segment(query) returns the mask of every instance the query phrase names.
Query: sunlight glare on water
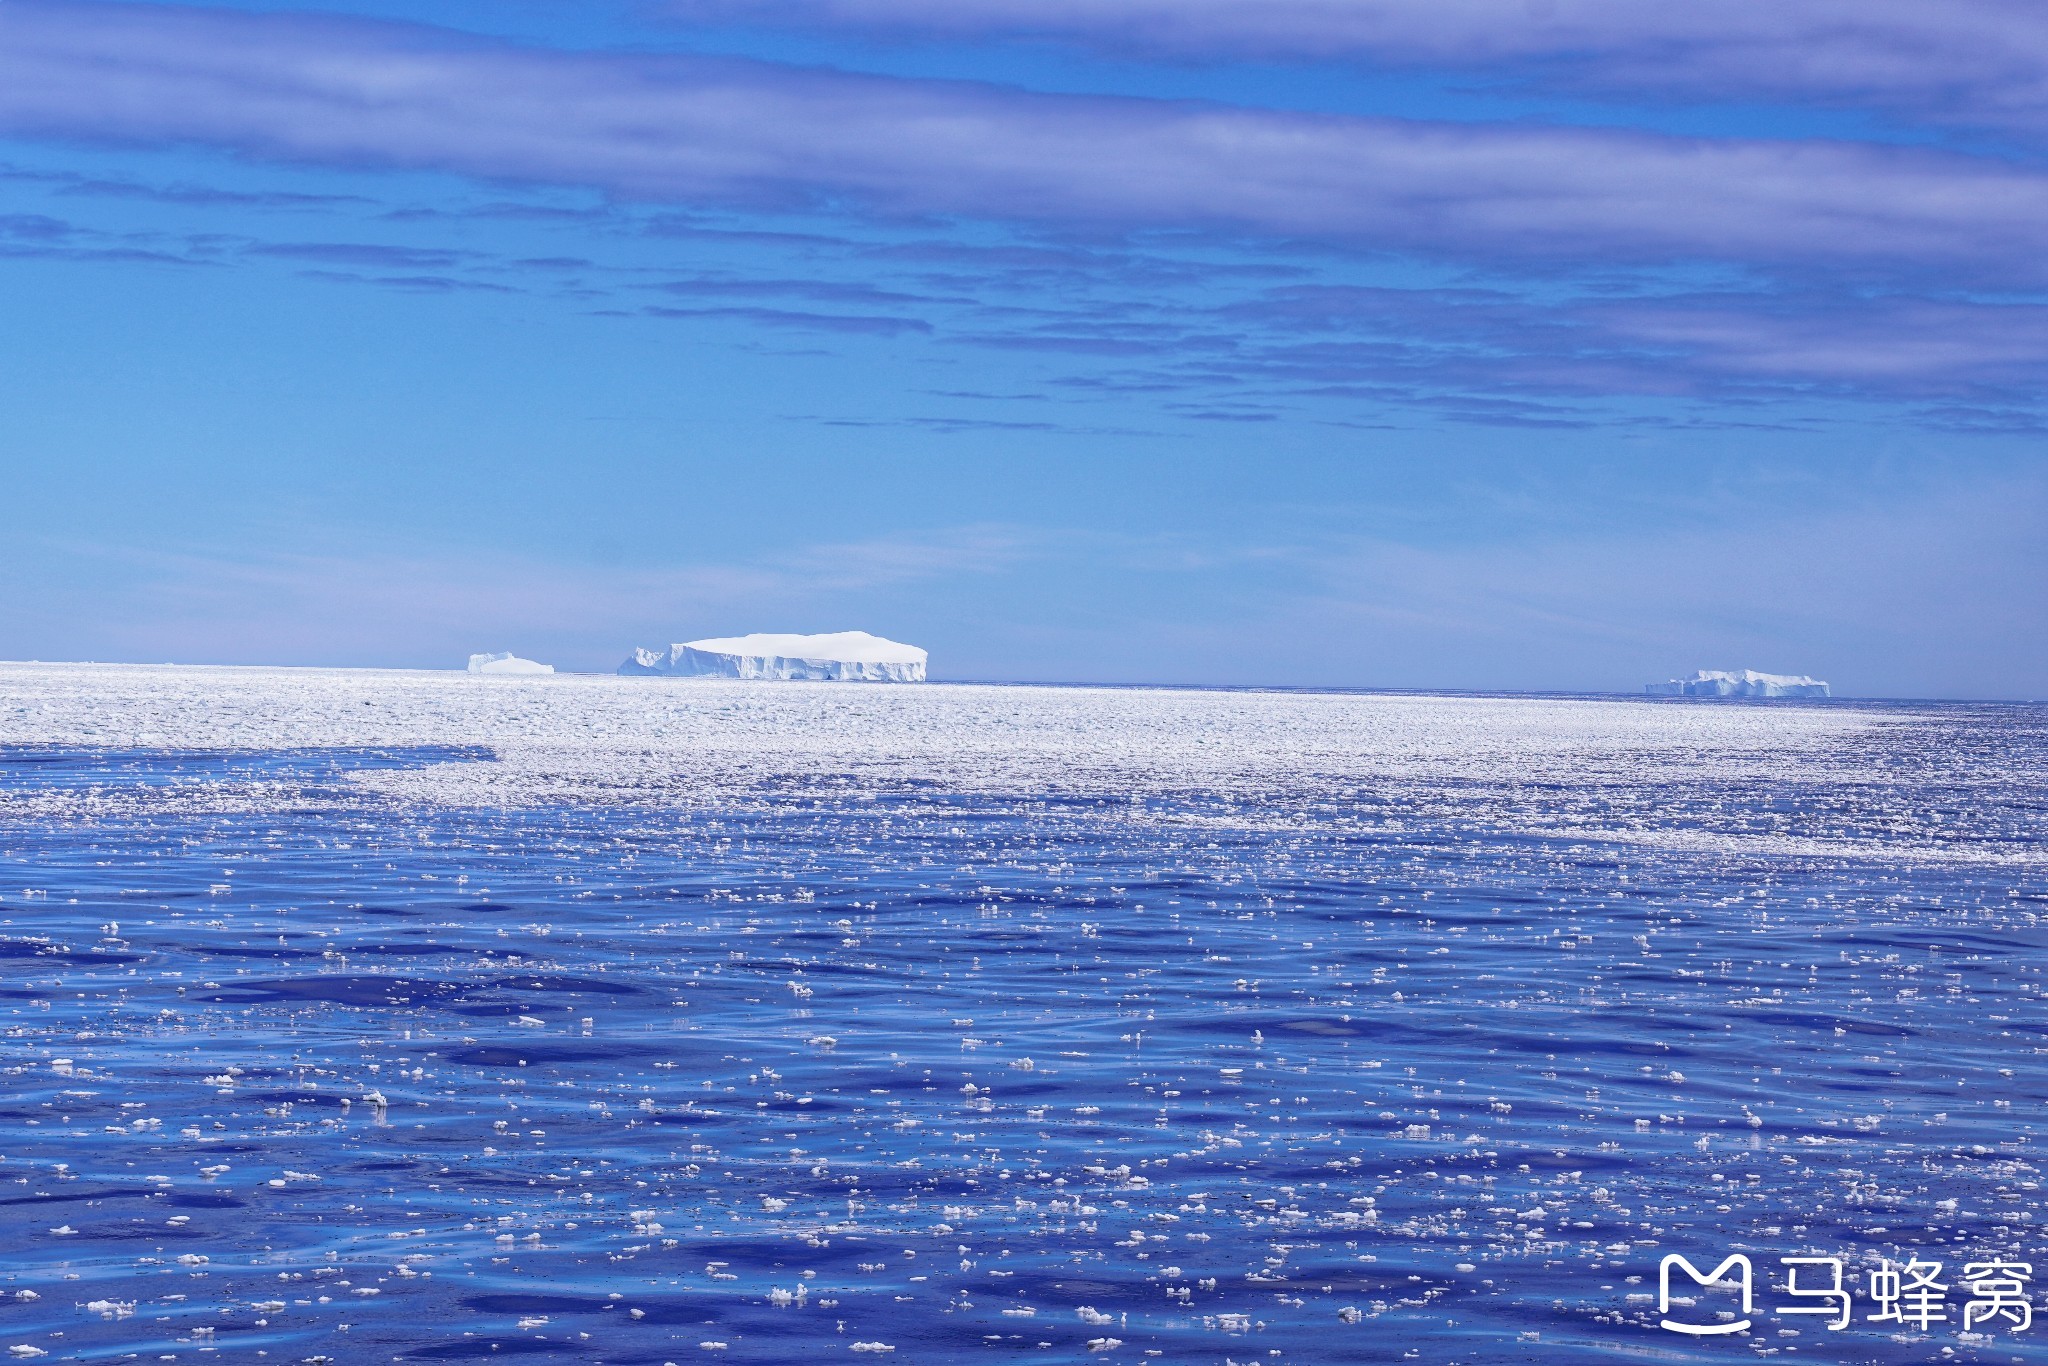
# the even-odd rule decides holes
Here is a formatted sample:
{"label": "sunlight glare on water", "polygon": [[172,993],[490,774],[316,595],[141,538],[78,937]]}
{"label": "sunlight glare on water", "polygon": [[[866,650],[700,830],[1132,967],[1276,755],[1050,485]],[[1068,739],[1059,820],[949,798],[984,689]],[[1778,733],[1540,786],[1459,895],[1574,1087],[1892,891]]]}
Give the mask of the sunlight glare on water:
{"label": "sunlight glare on water", "polygon": [[[53,1359],[787,1361],[820,1353],[849,1360],[1582,1362],[1593,1356],[1734,1359],[1743,1343],[1689,1343],[1655,1329],[1655,1268],[1665,1253],[1884,1257],[2043,1253],[2036,1149],[2043,1066],[2044,710],[2002,706],[1817,707],[1022,689],[675,688],[661,683],[329,675],[190,682],[160,670],[93,684],[9,666],[0,697],[0,987],[7,1085],[0,1103],[0,1347]],[[1920,1361],[1960,1338],[1782,1320],[1756,1341],[1817,1360]],[[1983,1360],[2048,1361],[2032,1335],[2000,1335]],[[1551,726],[1549,748],[1499,740]]]}

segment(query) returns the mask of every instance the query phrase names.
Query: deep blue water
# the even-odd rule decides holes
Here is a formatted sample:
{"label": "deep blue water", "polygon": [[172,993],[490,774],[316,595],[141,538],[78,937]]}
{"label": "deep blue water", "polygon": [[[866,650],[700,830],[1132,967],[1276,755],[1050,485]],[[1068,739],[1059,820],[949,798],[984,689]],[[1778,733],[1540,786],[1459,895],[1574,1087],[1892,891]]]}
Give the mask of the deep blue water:
{"label": "deep blue water", "polygon": [[[795,792],[739,810],[438,811],[335,800],[345,769],[446,756],[363,752],[227,756],[12,750],[0,770],[8,791],[242,774],[295,785],[301,799],[270,812],[18,822],[0,829],[0,1348],[65,1361],[747,1361],[1583,1362],[1591,1359],[2048,1362],[2048,1327],[1963,1338],[1961,1266],[1996,1254],[2048,1268],[2038,1149],[2048,1091],[2048,878],[2032,863],[1744,854],[1434,828],[1231,828],[1228,794],[1190,805]],[[1741,1250],[1764,1276],[1753,1333],[1697,1343],[1655,1327],[1657,1260],[1674,1251],[1706,1264]],[[1947,1264],[1951,1320],[1920,1331],[1866,1322],[1869,1267],[1915,1255]],[[1778,1256],[1840,1255],[1858,1295],[1850,1330],[1783,1315]],[[2039,722],[1988,709],[1953,722],[1991,757],[2041,745]],[[1995,821],[2004,854],[2042,851],[2041,804],[2018,803]],[[1936,821],[1955,794],[1913,793],[1911,769],[1888,773],[1906,821]],[[1770,799],[1793,825],[1835,795],[1799,791]]]}

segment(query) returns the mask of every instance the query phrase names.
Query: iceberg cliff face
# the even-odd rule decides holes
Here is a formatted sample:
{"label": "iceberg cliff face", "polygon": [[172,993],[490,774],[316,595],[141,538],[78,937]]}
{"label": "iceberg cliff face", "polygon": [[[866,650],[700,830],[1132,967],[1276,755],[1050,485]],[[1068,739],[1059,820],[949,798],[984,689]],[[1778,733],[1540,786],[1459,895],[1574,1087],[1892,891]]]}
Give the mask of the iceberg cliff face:
{"label": "iceberg cliff face", "polygon": [[1767,674],[1752,670],[1732,671],[1699,670],[1693,678],[1647,684],[1645,690],[1649,695],[1662,696],[1769,698],[1825,698],[1831,696],[1829,683],[1806,676],[1788,676]]}
{"label": "iceberg cliff face", "polygon": [[[665,666],[669,655],[662,652],[636,646],[631,656],[616,671],[623,676],[641,676],[658,674],[666,671]],[[684,647],[676,646],[672,650]]]}
{"label": "iceberg cliff face", "polygon": [[556,671],[553,666],[518,657],[510,652],[471,654],[466,671],[475,674],[510,674],[529,675],[552,674]]}
{"label": "iceberg cliff face", "polygon": [[640,648],[619,667],[619,674],[751,679],[895,682],[922,682],[926,680],[927,652],[919,648],[891,641],[864,632],[852,631],[817,635],[759,634],[730,638],[714,638],[673,645],[665,652]]}

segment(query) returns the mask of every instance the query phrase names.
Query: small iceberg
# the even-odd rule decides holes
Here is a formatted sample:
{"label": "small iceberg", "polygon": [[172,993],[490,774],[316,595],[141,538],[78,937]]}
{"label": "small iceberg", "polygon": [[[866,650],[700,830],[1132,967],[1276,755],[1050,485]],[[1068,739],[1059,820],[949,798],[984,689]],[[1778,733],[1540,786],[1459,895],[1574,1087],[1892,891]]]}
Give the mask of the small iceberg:
{"label": "small iceberg", "polygon": [[498,653],[476,653],[469,657],[467,671],[472,674],[536,675],[552,674],[556,671],[553,666],[522,658],[508,652]]}
{"label": "small iceberg", "polygon": [[707,677],[739,679],[893,682],[925,682],[928,656],[925,650],[858,631],[814,635],[756,634],[731,638],[713,638],[671,645],[666,652],[641,648],[619,667],[619,674],[632,676]]}
{"label": "small iceberg", "polygon": [[1826,698],[1832,696],[1829,683],[1811,677],[1776,675],[1746,669],[1739,671],[1700,670],[1690,679],[1676,679],[1646,685],[1645,693],[1654,696],[1765,698]]}

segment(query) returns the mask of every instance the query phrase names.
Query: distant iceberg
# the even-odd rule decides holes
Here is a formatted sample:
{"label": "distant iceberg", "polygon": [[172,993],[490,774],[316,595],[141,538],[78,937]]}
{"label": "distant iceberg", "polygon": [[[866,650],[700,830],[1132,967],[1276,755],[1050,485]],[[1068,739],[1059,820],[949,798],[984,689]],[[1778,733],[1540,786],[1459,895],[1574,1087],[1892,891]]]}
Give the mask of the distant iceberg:
{"label": "distant iceberg", "polygon": [[509,652],[471,654],[466,671],[473,674],[502,674],[531,675],[554,674],[554,666],[522,658]]}
{"label": "distant iceberg", "polygon": [[757,634],[731,638],[715,638],[671,645],[666,652],[640,648],[618,669],[619,674],[746,679],[896,682],[924,682],[928,656],[925,650],[857,631],[815,635]]}
{"label": "distant iceberg", "polygon": [[1825,698],[1831,696],[1829,683],[1806,676],[1787,676],[1762,673],[1754,670],[1730,671],[1699,670],[1691,679],[1677,679],[1645,685],[1646,694],[1657,696],[1771,698]]}

